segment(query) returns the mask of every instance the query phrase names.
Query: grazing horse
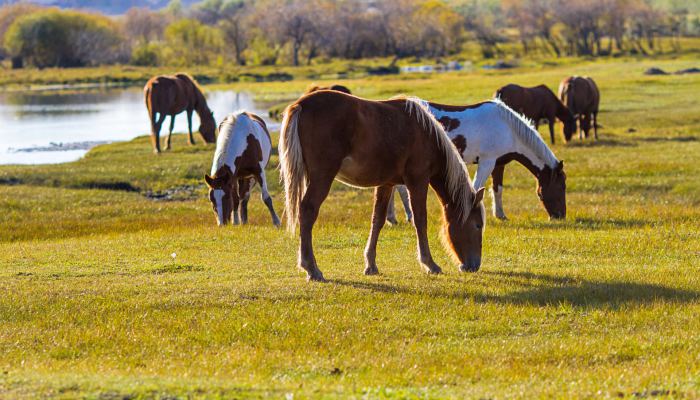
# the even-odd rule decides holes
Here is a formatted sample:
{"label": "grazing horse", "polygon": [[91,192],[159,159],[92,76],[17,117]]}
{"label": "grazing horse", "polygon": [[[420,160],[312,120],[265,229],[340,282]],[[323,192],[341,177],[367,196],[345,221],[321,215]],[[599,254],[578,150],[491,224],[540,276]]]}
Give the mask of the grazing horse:
{"label": "grazing horse", "polygon": [[555,144],[554,127],[555,119],[559,119],[563,124],[563,133],[565,141],[569,141],[573,135],[576,129],[576,120],[570,111],[546,85],[541,85],[533,87],[524,87],[514,84],[508,84],[498,89],[493,97],[499,98],[513,110],[520,113],[533,121],[536,129],[538,128],[540,120],[545,119],[548,121],[551,143]]}
{"label": "grazing horse", "polygon": [[443,207],[445,239],[451,251],[459,261],[461,271],[477,272],[481,263],[482,238],[484,227],[483,190],[474,191],[466,170],[443,128],[421,103],[409,98],[397,98],[385,101],[370,101],[336,91],[322,90],[303,96],[285,110],[279,145],[280,162],[286,197],[287,228],[292,232],[300,225],[300,241],[298,265],[306,271],[308,280],[324,281],[323,275],[317,265],[312,246],[312,228],[318,216],[320,206],[328,194],[334,179],[355,187],[375,187],[372,225],[365,251],[365,275],[377,274],[376,247],[379,233],[385,222],[387,207],[394,185],[405,184],[409,192],[418,242],[419,260],[425,272],[436,275],[442,271],[432,258],[428,242],[426,201],[429,185],[436,192]]}
{"label": "grazing horse", "polygon": [[166,116],[170,115],[170,124],[169,133],[166,144],[166,150],[170,150],[172,132],[174,128],[175,116],[186,110],[188,123],[189,143],[194,144],[192,129],[192,114],[196,110],[201,122],[199,131],[206,143],[214,143],[216,139],[215,134],[216,124],[211,111],[208,107],[201,89],[193,77],[183,73],[172,76],[155,76],[147,82],[144,88],[145,101],[151,125],[151,139],[155,153],[161,153],[159,136],[161,128]]}
{"label": "grazing horse", "polygon": [[474,187],[478,189],[483,187],[489,175],[493,178],[492,194],[493,198],[493,214],[500,219],[507,219],[502,207],[503,175],[505,165],[514,160],[520,162],[537,178],[537,194],[551,218],[566,218],[566,175],[563,169],[563,162],[558,160],[539,134],[529,122],[498,99],[494,100],[467,106],[451,106],[434,103],[426,103],[434,117],[442,124],[466,163],[478,163],[477,171],[474,180]]}
{"label": "grazing horse", "polygon": [[228,115],[222,122],[219,128],[219,135],[211,171],[211,175],[205,175],[205,180],[209,188],[209,195],[219,227],[229,223],[233,213],[234,225],[239,225],[239,209],[241,223],[246,224],[248,220],[247,207],[252,186],[257,182],[261,186],[262,192],[261,196],[271,215],[273,224],[279,228],[280,221],[274,210],[271,197],[268,191],[265,170],[270,157],[272,146],[270,136],[265,123],[259,116],[245,111]]}
{"label": "grazing horse", "polygon": [[560,83],[559,90],[559,98],[569,109],[574,116],[578,119],[580,124],[579,139],[583,139],[583,133],[588,138],[592,120],[595,139],[598,140],[597,127],[597,115],[599,111],[600,93],[597,86],[593,80],[589,77],[572,76],[565,79]]}
{"label": "grazing horse", "polygon": [[313,85],[309,87],[308,87],[304,94],[306,94],[321,90],[332,90],[342,92],[348,94],[352,94],[350,90],[346,87],[342,85],[335,84],[329,87],[322,87],[317,85]]}

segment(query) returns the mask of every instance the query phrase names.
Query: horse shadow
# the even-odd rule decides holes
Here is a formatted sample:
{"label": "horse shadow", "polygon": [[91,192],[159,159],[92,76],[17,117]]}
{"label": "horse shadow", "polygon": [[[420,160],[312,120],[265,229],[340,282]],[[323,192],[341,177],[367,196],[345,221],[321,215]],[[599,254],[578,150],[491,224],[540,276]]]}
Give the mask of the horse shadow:
{"label": "horse shadow", "polygon": [[[618,308],[623,306],[651,304],[657,302],[680,303],[688,303],[700,300],[700,292],[696,291],[669,287],[657,284],[619,281],[599,281],[583,279],[578,277],[558,276],[528,272],[483,271],[467,277],[455,278],[465,283],[459,288],[437,287],[421,288],[377,282],[336,279],[330,281],[338,285],[376,293],[404,295],[420,295],[462,301],[468,299],[476,303],[493,303],[509,305],[552,306],[566,304],[575,307],[588,309],[603,308]],[[491,294],[487,288],[497,282],[503,283],[505,287],[515,287],[515,290],[502,294]],[[455,279],[453,275],[448,279]]]}

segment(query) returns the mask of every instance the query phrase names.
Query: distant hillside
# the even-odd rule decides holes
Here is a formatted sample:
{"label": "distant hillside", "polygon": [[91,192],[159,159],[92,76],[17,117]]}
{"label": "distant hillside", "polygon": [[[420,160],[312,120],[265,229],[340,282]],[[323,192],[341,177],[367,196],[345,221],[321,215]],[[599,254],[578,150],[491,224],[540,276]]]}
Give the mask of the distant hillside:
{"label": "distant hillside", "polygon": [[[170,0],[32,0],[28,1],[24,0],[0,0],[0,5],[4,5],[23,2],[38,4],[48,6],[56,6],[62,8],[70,8],[94,10],[109,15],[117,15],[125,13],[130,7],[147,7],[153,9],[157,9],[164,8],[168,4]],[[198,1],[196,0],[182,0],[182,4],[186,7]]]}

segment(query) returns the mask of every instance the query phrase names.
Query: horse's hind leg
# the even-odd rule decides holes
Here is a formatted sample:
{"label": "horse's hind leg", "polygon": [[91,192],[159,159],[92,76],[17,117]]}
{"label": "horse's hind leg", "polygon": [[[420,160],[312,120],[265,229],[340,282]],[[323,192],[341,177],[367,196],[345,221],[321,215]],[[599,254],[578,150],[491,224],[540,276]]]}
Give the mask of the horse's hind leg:
{"label": "horse's hind leg", "polygon": [[413,212],[413,220],[418,241],[418,250],[419,260],[425,272],[429,274],[439,274],[443,271],[434,261],[431,254],[427,234],[427,211],[426,204],[427,198],[428,182],[415,182],[405,182],[410,195],[411,208]]}
{"label": "horse's hind leg", "polygon": [[372,224],[367,244],[364,253],[366,266],[364,272],[365,275],[375,275],[379,273],[376,263],[376,248],[379,234],[387,218],[387,207],[390,200],[393,200],[393,186],[380,186],[375,189],[374,204],[374,208],[372,218]]}
{"label": "horse's hind leg", "polygon": [[493,215],[497,218],[501,220],[508,220],[504,212],[503,207],[502,201],[503,187],[504,165],[497,165],[494,169],[491,174],[492,178],[492,187],[493,209]]}
{"label": "horse's hind leg", "polygon": [[261,197],[264,203],[267,207],[270,213],[272,220],[273,225],[276,227],[280,227],[281,225],[280,221],[274,209],[273,204],[271,197],[269,193],[264,170],[260,174],[256,176],[256,180],[257,180],[261,187]]}
{"label": "horse's hind leg", "polygon": [[413,217],[411,210],[409,196],[406,186],[402,185],[396,186],[396,188],[400,196],[404,209],[407,221],[411,224]]}
{"label": "horse's hind leg", "polygon": [[396,217],[396,211],[394,203],[394,190],[392,189],[390,196],[390,198],[387,205],[386,220],[388,222],[392,225],[397,225],[398,221]]}
{"label": "horse's hind leg", "polygon": [[166,116],[162,113],[159,113],[157,121],[155,119],[155,114],[152,122],[152,126],[151,139],[154,150],[154,153],[160,153],[161,149],[160,148],[160,143],[159,136],[161,128]]}
{"label": "horse's hind leg", "polygon": [[170,150],[171,148],[171,139],[174,128],[175,119],[175,115],[171,115],[170,121],[169,132],[167,139],[166,144],[165,150]]}
{"label": "horse's hind leg", "polygon": [[329,177],[317,178],[311,178],[309,184],[301,202],[299,219],[300,225],[300,235],[299,266],[307,272],[307,280],[314,281],[325,281],[324,277],[317,265],[313,251],[312,234],[313,226],[318,216],[320,207],[322,203],[328,195],[335,173]]}

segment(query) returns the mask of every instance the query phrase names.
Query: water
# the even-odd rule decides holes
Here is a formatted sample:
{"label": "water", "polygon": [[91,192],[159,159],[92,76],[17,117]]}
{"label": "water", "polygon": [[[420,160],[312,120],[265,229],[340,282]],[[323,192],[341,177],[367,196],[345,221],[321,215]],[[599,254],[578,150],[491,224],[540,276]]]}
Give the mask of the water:
{"label": "water", "polygon": [[[117,141],[124,141],[150,133],[150,126],[141,88],[101,88],[96,89],[13,92],[0,92],[0,164],[34,164],[57,163],[77,160],[96,144]],[[209,107],[213,110],[217,122],[233,111],[244,109],[267,118],[266,108],[254,102],[250,94],[231,91],[207,91],[206,95]],[[187,115],[183,113],[176,117],[175,132],[187,132]],[[161,141],[168,132],[169,117],[161,129]],[[193,119],[193,128],[196,132],[200,121],[195,112]],[[195,132],[195,139],[201,143],[202,137]]]}

